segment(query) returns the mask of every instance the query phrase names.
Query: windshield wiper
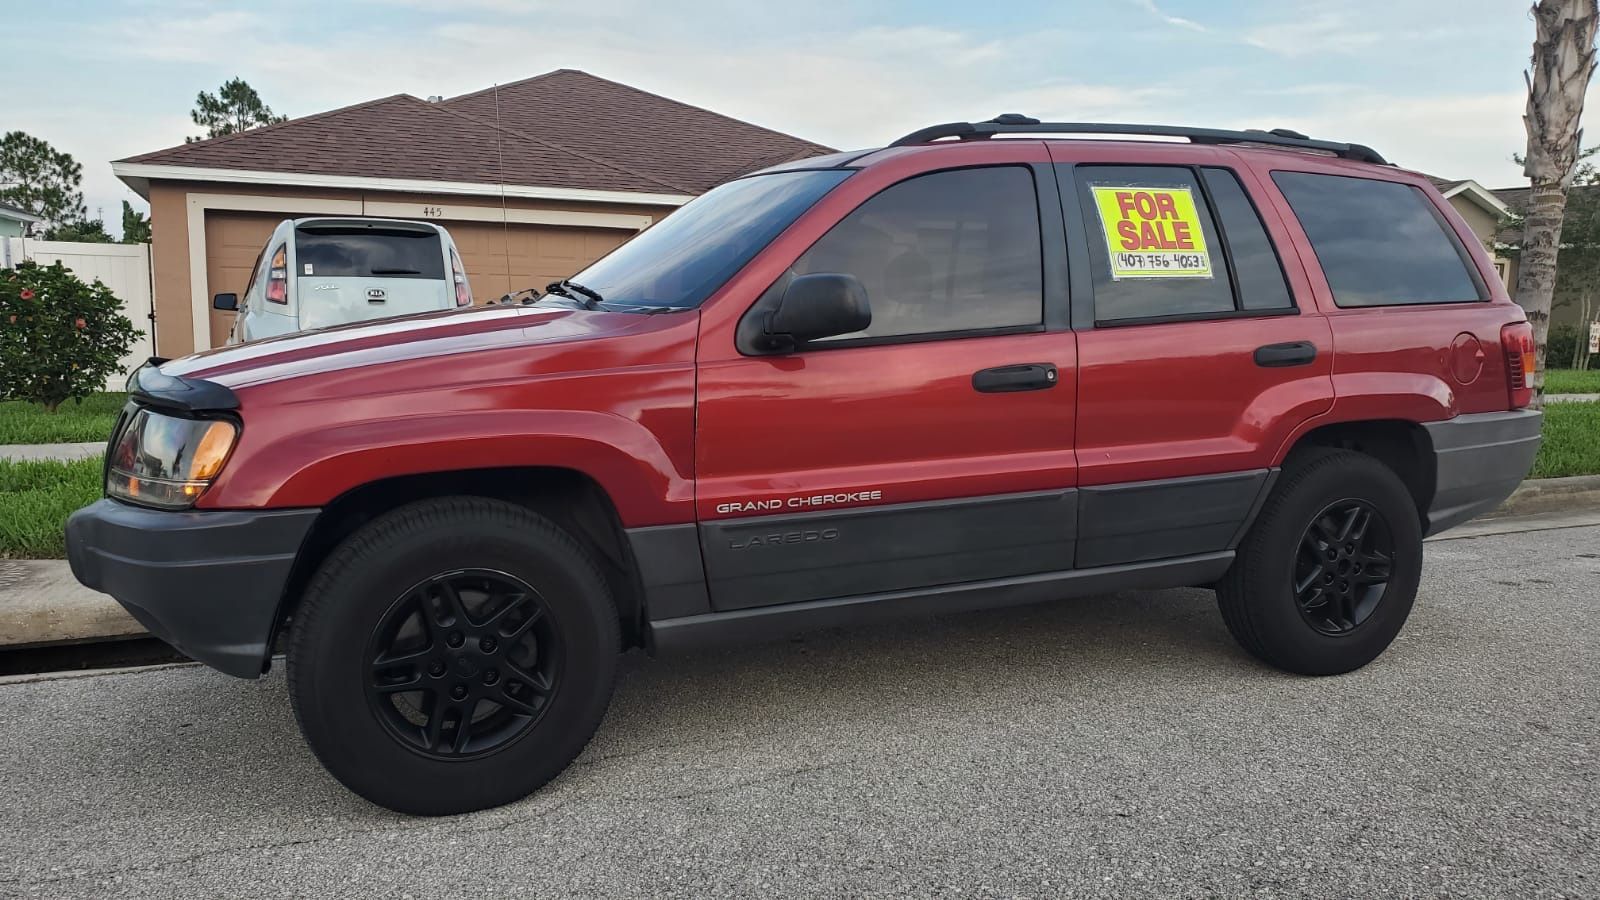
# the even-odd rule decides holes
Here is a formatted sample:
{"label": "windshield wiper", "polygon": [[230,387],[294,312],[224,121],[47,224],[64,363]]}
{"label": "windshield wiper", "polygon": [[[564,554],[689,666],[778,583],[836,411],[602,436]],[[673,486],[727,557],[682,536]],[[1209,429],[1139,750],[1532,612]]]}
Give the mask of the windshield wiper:
{"label": "windshield wiper", "polygon": [[561,280],[547,285],[546,294],[557,294],[577,301],[586,309],[594,310],[599,308],[603,299],[600,293],[569,280]]}

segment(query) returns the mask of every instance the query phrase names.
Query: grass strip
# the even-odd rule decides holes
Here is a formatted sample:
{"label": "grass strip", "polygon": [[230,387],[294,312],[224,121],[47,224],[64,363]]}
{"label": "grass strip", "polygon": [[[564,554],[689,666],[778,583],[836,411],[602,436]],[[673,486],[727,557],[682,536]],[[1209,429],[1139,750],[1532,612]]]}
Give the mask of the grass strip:
{"label": "grass strip", "polygon": [[102,495],[102,459],[98,457],[73,462],[0,460],[0,558],[61,558],[65,556],[64,527],[66,519],[72,512],[97,500]]}
{"label": "grass strip", "polygon": [[52,413],[35,404],[18,401],[0,402],[0,444],[35,444],[98,441],[108,440],[118,414],[127,399],[122,392],[103,392],[94,394],[78,403],[69,400]]}

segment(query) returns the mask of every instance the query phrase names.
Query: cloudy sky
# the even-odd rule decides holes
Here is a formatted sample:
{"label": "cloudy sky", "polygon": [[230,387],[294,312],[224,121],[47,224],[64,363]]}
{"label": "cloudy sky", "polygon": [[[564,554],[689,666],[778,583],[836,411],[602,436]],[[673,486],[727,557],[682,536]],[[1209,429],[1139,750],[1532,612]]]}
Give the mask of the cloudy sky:
{"label": "cloudy sky", "polygon": [[31,0],[8,9],[0,68],[0,131],[20,129],[45,139],[83,163],[89,212],[103,208],[115,231],[121,199],[140,201],[113,177],[108,161],[172,145],[197,132],[188,117],[196,93],[237,74],[252,84],[275,111],[295,117],[395,93],[454,95],[564,67],[576,68],[841,148],[876,146],[924,124],[1020,112],[1047,119],[1154,122],[1222,127],[1290,127],[1318,137],[1367,143],[1403,166],[1502,188],[1521,179],[1509,156],[1522,145],[1523,75],[1533,31],[1525,0],[1059,0],[1044,3],[836,0],[775,4],[742,0],[283,0],[269,4],[233,4],[176,0]]}

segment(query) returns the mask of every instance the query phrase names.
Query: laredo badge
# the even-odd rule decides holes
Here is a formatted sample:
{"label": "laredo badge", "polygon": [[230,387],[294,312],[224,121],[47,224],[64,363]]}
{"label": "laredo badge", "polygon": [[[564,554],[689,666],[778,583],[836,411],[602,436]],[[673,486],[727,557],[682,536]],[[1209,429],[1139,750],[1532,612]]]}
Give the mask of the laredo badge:
{"label": "laredo badge", "polygon": [[1113,280],[1135,278],[1212,277],[1211,262],[1191,189],[1111,186],[1093,185],[1092,190],[1108,246]]}

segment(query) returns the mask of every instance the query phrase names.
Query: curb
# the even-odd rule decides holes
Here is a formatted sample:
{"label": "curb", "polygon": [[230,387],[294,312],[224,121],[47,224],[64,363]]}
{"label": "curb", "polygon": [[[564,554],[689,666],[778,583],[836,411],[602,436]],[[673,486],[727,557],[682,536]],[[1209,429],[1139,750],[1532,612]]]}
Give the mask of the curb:
{"label": "curb", "polygon": [[1500,518],[1593,508],[1600,508],[1600,474],[1524,481],[1503,504],[1480,518]]}
{"label": "curb", "polygon": [[[66,560],[0,560],[0,650],[143,637],[146,631],[109,596],[85,588],[75,580]],[[1499,508],[1479,518],[1478,522],[1551,513],[1586,511],[1600,513],[1600,475],[1525,481]],[[1485,534],[1500,534],[1519,530],[1507,523],[1481,530]],[[1568,524],[1588,524],[1585,518]]]}
{"label": "curb", "polygon": [[147,632],[109,596],[87,589],[76,581],[66,560],[0,560],[0,648],[19,649],[35,646],[118,639],[143,636]]}

